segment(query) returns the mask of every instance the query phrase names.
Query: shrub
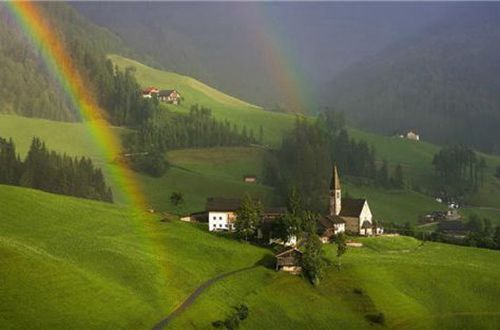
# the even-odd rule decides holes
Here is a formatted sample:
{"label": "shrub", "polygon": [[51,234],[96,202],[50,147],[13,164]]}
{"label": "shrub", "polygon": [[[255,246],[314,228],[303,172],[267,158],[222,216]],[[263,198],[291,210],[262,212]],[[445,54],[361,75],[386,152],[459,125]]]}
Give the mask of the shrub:
{"label": "shrub", "polygon": [[374,323],[380,324],[384,324],[385,322],[385,316],[381,311],[380,313],[372,314],[370,314],[366,315],[366,318],[370,321]]}
{"label": "shrub", "polygon": [[241,307],[237,307],[236,309],[237,311],[237,315],[240,320],[244,320],[248,317],[249,311],[248,306],[247,306],[244,304],[243,304],[239,306]]}

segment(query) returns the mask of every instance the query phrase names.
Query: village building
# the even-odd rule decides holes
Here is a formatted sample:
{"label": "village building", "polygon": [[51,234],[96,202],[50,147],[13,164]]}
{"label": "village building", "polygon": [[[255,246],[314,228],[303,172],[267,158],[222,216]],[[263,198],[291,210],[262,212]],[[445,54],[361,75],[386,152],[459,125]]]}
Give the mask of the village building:
{"label": "village building", "polygon": [[[234,223],[237,217],[237,212],[241,206],[241,199],[227,198],[207,198],[206,211],[208,214],[209,231],[234,231]],[[262,221],[263,227],[270,226],[273,220],[286,213],[286,208],[280,207],[269,207],[264,209],[262,216]],[[258,236],[265,237],[267,233],[267,229],[259,228],[261,232]]]}
{"label": "village building", "polygon": [[234,222],[236,218],[236,211],[240,208],[241,204],[241,199],[219,198],[208,198],[206,204],[206,210],[208,213],[208,217],[209,231],[234,231]]}
{"label": "village building", "polygon": [[406,131],[400,134],[399,137],[415,141],[420,141],[420,137],[418,133],[415,132],[410,130],[411,131]]}
{"label": "village building", "polygon": [[245,183],[256,183],[257,179],[255,175],[245,175],[243,179]]}
{"label": "village building", "polygon": [[299,250],[295,248],[291,248],[279,253],[275,255],[276,259],[276,271],[283,271],[288,272],[293,274],[297,274],[301,273],[302,269],[301,265],[302,261],[303,253]]}
{"label": "village building", "polygon": [[319,225],[319,231],[320,237],[323,242],[327,242],[335,235],[342,232],[347,232],[353,234],[366,236],[382,234],[384,229],[373,221],[373,216],[368,203],[366,199],[341,198],[341,185],[337,167],[334,165],[330,187],[329,210],[329,214],[320,218]]}
{"label": "village building", "polygon": [[159,92],[159,89],[155,87],[148,87],[142,90],[142,94],[143,98],[151,98],[154,96],[158,96]]}
{"label": "village building", "polygon": [[163,102],[176,105],[180,104],[181,98],[181,97],[180,93],[175,90],[160,90],[158,94],[158,99],[162,102]]}

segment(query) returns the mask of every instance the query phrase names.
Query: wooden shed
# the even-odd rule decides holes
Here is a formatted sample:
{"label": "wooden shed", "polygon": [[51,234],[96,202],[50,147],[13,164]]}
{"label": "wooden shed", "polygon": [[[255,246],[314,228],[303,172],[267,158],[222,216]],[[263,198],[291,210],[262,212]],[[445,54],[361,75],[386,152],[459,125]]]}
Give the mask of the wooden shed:
{"label": "wooden shed", "polygon": [[299,250],[295,248],[291,248],[281,252],[275,255],[276,259],[276,271],[282,271],[289,272],[293,274],[297,274],[301,273],[302,269],[301,265],[303,253]]}

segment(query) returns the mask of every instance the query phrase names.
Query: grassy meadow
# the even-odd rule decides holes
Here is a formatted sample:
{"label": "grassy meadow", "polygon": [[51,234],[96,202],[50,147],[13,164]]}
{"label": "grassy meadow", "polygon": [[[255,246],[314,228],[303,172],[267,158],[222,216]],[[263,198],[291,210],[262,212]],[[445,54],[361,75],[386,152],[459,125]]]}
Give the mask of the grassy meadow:
{"label": "grassy meadow", "polygon": [[[471,248],[467,248],[435,243],[425,243],[406,237],[381,237],[359,239],[365,246],[361,248],[351,248],[343,258],[343,268],[340,272],[333,266],[328,267],[325,277],[318,287],[313,288],[301,278],[262,269],[257,269],[228,278],[211,288],[195,302],[191,308],[172,323],[172,329],[204,328],[207,323],[224,318],[231,314],[233,307],[243,303],[249,305],[250,317],[241,324],[243,329],[281,328],[285,329],[327,329],[334,328],[357,329],[369,329],[381,327],[369,322],[365,316],[382,312],[385,317],[386,328],[395,329],[495,329],[500,319],[500,307],[497,302],[500,289],[496,276],[500,269],[497,259],[500,252]],[[335,246],[326,245],[326,255],[330,262],[335,263]]]}
{"label": "grassy meadow", "polygon": [[[2,288],[0,323],[4,329],[46,328],[57,329],[98,329],[121,328],[148,329],[174,309],[200,284],[212,277],[225,272],[254,265],[272,253],[268,250],[209,234],[202,225],[185,224],[174,220],[162,222],[160,217],[109,204],[50,194],[28,189],[0,185],[0,256],[4,264],[0,269]],[[457,329],[495,329],[500,319],[500,311],[497,299],[500,293],[497,276],[500,271],[499,252],[434,243],[424,243],[405,237],[359,238],[363,248],[351,248],[343,258],[344,268],[339,273],[335,267],[335,246],[325,245],[326,256],[331,262],[319,287],[312,287],[303,278],[276,272],[261,266],[227,278],[215,284],[200,296],[193,305],[171,323],[167,329],[208,329],[213,321],[226,318],[235,306],[245,302],[250,308],[249,318],[242,323],[242,329],[284,328],[301,329],[336,328],[361,329],[377,327],[367,320],[366,315],[384,312],[387,327],[401,329]],[[29,203],[30,209],[23,207]]]}
{"label": "grassy meadow", "polygon": [[28,189],[0,185],[0,244],[2,296],[0,303],[0,329],[24,329],[33,327],[57,329],[86,329],[122,328],[147,329],[178,304],[202,282],[220,273],[254,264],[270,252],[263,249],[208,235],[203,228],[178,222],[161,222],[159,217],[115,205],[50,194]]}

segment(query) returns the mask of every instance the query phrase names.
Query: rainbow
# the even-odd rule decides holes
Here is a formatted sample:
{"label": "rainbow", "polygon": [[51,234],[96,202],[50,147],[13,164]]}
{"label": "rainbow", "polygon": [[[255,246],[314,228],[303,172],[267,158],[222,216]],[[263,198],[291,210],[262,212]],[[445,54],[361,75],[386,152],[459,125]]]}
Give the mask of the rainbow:
{"label": "rainbow", "polygon": [[248,4],[243,15],[247,15],[249,20],[248,24],[253,27],[252,34],[256,48],[260,50],[261,61],[271,75],[272,79],[280,94],[286,101],[284,105],[288,107],[287,112],[304,113],[311,112],[317,106],[313,103],[315,97],[308,97],[311,93],[309,85],[306,78],[300,73],[298,62],[294,60],[294,51],[286,41],[286,38],[280,34],[268,9],[269,3],[263,2],[256,2]]}
{"label": "rainbow", "polygon": [[105,117],[105,112],[98,105],[82,77],[79,73],[64,45],[58,37],[54,29],[45,18],[40,9],[34,3],[21,1],[8,1],[6,5],[23,31],[40,53],[48,69],[56,79],[68,98],[73,108],[77,110],[80,117],[88,127],[89,132],[96,146],[105,159],[107,164],[115,163],[114,167],[108,165],[107,170],[112,174],[106,176],[112,180],[111,186],[119,189],[118,194],[123,198],[125,203],[139,210],[145,210],[147,206],[140,184],[125,164],[116,161],[116,156],[121,152],[121,146],[118,138],[114,133]]}

